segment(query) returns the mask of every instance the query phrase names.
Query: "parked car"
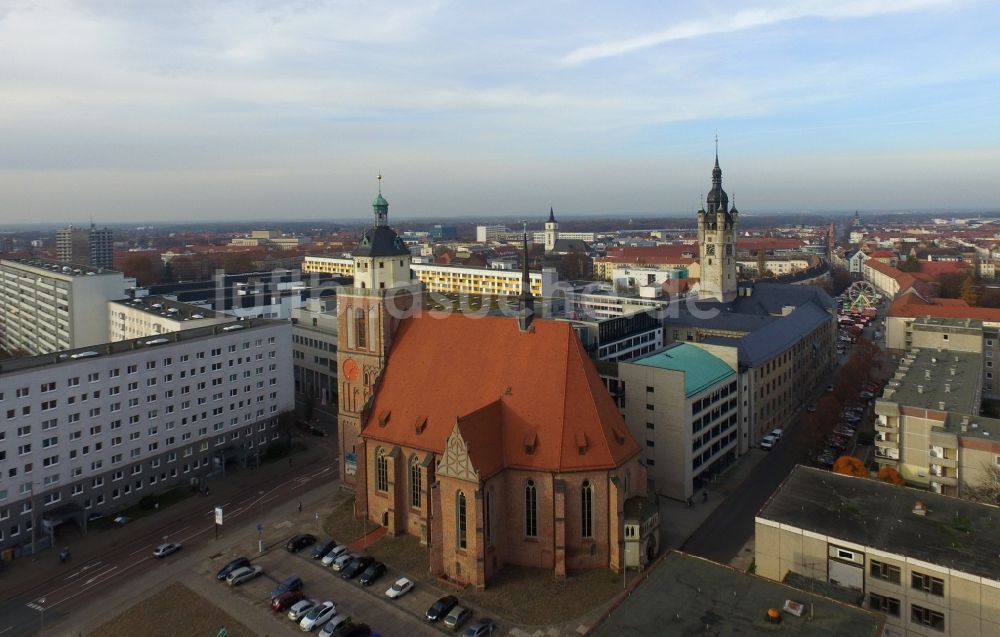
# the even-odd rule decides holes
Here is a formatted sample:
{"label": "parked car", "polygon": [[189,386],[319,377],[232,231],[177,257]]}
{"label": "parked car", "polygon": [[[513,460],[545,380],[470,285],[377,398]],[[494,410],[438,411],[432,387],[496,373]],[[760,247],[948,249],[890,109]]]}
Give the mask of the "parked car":
{"label": "parked car", "polygon": [[331,566],[337,558],[347,553],[348,549],[348,545],[341,544],[334,547],[322,558],[321,563],[325,566]]}
{"label": "parked car", "polygon": [[341,634],[347,631],[352,622],[351,617],[342,613],[334,616],[325,623],[319,633],[320,637],[332,637],[339,629]]}
{"label": "parked car", "polygon": [[259,566],[245,566],[237,569],[230,573],[226,581],[231,586],[236,586],[249,580],[253,579],[263,573],[263,567]]}
{"label": "parked car", "polygon": [[317,560],[321,559],[337,546],[337,543],[332,539],[319,543],[314,547],[311,553],[311,558]]}
{"label": "parked car", "polygon": [[374,558],[369,556],[362,556],[356,558],[342,568],[341,573],[341,577],[344,579],[353,579],[359,575],[371,565],[375,562]]}
{"label": "parked car", "polygon": [[426,619],[432,622],[437,622],[444,618],[458,603],[458,599],[454,596],[449,595],[440,598],[429,607],[425,614]]}
{"label": "parked car", "polygon": [[460,627],[472,617],[472,611],[466,607],[456,606],[448,613],[443,622],[446,627],[454,631],[458,630]]}
{"label": "parked car", "polygon": [[359,556],[355,554],[348,554],[346,553],[339,556],[332,562],[331,566],[334,571],[341,571],[348,564],[353,560]]}
{"label": "parked car", "polygon": [[314,606],[299,622],[300,628],[304,631],[311,631],[321,626],[332,618],[336,613],[336,604],[332,601],[326,601],[321,604]]}
{"label": "parked car", "polygon": [[781,427],[773,429],[770,433],[770,435],[774,437],[776,440],[780,440],[783,436],[784,431]]}
{"label": "parked car", "polygon": [[373,634],[371,628],[365,624],[351,624],[344,633],[343,633],[334,637],[369,637]]}
{"label": "parked car", "polygon": [[499,630],[498,629],[496,622],[489,618],[480,618],[468,626],[463,633],[463,637],[490,637]]}
{"label": "parked car", "polygon": [[159,558],[163,558],[172,554],[180,550],[182,545],[179,543],[165,543],[156,547],[153,552],[154,557]]}
{"label": "parked car", "polygon": [[298,602],[291,606],[287,614],[287,617],[294,622],[298,623],[310,610],[316,606],[316,601],[307,598],[303,598]]}
{"label": "parked car", "polygon": [[374,562],[367,567],[361,574],[359,581],[363,586],[369,586],[380,578],[386,572],[386,568],[384,564],[380,562]]}
{"label": "parked car", "polygon": [[766,450],[768,451],[772,449],[777,440],[774,436],[769,434],[764,436],[760,441],[759,445],[762,450]]}
{"label": "parked car", "polygon": [[231,572],[245,566],[250,566],[251,564],[250,560],[246,557],[238,557],[225,565],[217,572],[217,580],[225,580]]}
{"label": "parked car", "polygon": [[294,553],[315,543],[316,537],[310,534],[300,534],[294,536],[288,540],[285,547],[287,551]]}
{"label": "parked car", "polygon": [[272,610],[279,612],[285,612],[293,605],[304,598],[304,593],[300,590],[293,591],[288,591],[277,596],[272,599],[271,604]]}
{"label": "parked car", "polygon": [[815,413],[816,411],[816,405],[814,404],[809,404],[805,410],[809,413]]}
{"label": "parked car", "polygon": [[834,386],[831,384],[826,386],[826,392],[828,392],[829,393],[834,391]]}
{"label": "parked car", "polygon": [[273,599],[284,593],[292,591],[300,591],[302,588],[302,580],[296,576],[291,576],[280,582],[276,588],[271,593],[271,599]]}
{"label": "parked car", "polygon": [[391,599],[395,599],[401,597],[413,589],[414,583],[407,578],[403,577],[394,582],[390,588],[385,591],[385,596]]}

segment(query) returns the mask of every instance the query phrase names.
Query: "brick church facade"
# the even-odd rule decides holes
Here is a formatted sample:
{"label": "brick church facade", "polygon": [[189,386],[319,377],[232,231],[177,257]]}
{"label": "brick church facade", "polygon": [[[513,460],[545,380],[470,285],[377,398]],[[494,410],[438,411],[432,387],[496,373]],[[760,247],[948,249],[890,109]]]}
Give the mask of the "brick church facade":
{"label": "brick church facade", "polygon": [[409,279],[409,256],[385,223],[386,204],[380,194],[375,204],[376,222],[355,253],[355,287],[338,291],[339,335],[341,478],[356,494],[355,512],[386,528],[390,535],[410,534],[429,547],[432,574],[481,589],[506,565],[546,568],[561,576],[594,568],[622,569],[627,554],[648,557],[657,549],[650,512],[640,538],[625,514],[648,502],[646,471],[634,440],[569,322],[532,319],[530,299],[522,301],[522,318],[418,312],[420,295]]}

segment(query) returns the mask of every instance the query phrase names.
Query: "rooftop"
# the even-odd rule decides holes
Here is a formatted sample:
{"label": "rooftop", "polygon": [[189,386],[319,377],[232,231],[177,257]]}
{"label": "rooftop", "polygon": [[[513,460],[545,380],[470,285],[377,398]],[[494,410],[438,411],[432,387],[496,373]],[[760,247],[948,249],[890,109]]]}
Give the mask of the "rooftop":
{"label": "rooftop", "polygon": [[235,321],[235,317],[225,315],[206,308],[157,296],[148,296],[143,298],[114,301],[116,304],[173,320],[182,321],[221,318],[229,318]]}
{"label": "rooftop", "polygon": [[[746,637],[757,635],[799,635],[813,637],[860,637],[881,635],[885,621],[878,614],[700,558],[673,551],[665,556],[591,634],[595,637],[683,636]],[[812,607],[800,616],[782,610],[780,623],[772,624],[767,621],[767,609],[783,609],[787,600]]]}
{"label": "rooftop", "polygon": [[159,336],[150,336],[78,348],[42,355],[9,359],[0,361],[0,376],[55,365],[102,357],[113,356],[176,342],[189,342],[208,338],[234,331],[248,331],[282,324],[291,325],[286,321],[251,319],[244,319],[233,325],[219,324],[182,330]]}
{"label": "rooftop", "polygon": [[906,407],[973,414],[979,414],[980,384],[982,362],[980,354],[923,348],[911,348],[900,362],[892,379],[887,382],[881,401],[893,402]]}
{"label": "rooftop", "polygon": [[38,258],[25,258],[21,259],[0,259],[0,265],[15,265],[26,266],[51,273],[70,277],[104,275],[120,275],[120,272],[114,270],[99,268],[73,263],[67,263],[53,260]]}
{"label": "rooftop", "polygon": [[685,397],[689,398],[734,375],[735,371],[721,359],[702,349],[686,343],[676,343],[661,352],[633,361],[636,365],[679,371],[685,373]]}
{"label": "rooftop", "polygon": [[[959,571],[1000,581],[1000,556],[996,548],[1000,542],[1000,508],[920,490],[892,485],[876,480],[848,476],[798,465],[758,513],[761,518]],[[917,500],[925,504],[929,512],[923,516],[912,513]]]}

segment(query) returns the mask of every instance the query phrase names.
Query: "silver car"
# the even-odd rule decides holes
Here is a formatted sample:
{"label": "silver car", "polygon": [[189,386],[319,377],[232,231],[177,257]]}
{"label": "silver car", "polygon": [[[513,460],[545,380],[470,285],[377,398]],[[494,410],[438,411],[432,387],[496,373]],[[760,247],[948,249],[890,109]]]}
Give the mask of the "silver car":
{"label": "silver car", "polygon": [[316,601],[307,598],[299,601],[292,606],[287,613],[287,617],[294,622],[298,623],[312,608],[316,606]]}
{"label": "silver car", "polygon": [[347,553],[349,546],[341,544],[336,546],[327,553],[321,560],[322,565],[327,566],[331,566],[337,558]]}

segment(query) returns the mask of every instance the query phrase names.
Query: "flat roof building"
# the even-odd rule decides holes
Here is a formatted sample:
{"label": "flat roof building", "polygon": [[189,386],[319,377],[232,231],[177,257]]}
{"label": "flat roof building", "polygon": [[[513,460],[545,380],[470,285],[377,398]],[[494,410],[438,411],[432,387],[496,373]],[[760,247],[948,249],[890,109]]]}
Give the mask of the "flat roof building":
{"label": "flat roof building", "polygon": [[966,637],[983,637],[1000,634],[1000,555],[995,548],[1000,544],[1000,508],[881,482],[797,466],[756,516],[755,551],[757,574],[782,581],[789,572],[862,592],[866,606],[887,616],[886,636],[945,634]]}
{"label": "flat roof building", "polygon": [[[735,637],[795,635],[805,637],[878,637],[883,634],[884,619],[878,614],[818,594],[795,588],[701,558],[672,550],[662,560],[646,573],[640,582],[608,616],[588,634],[592,637],[650,637],[700,635],[719,637]],[[768,613],[773,609],[779,621],[769,621]]]}
{"label": "flat roof building", "polygon": [[109,302],[108,341],[113,342],[175,332],[196,327],[235,322],[237,317],[218,313],[210,309],[157,296],[148,296],[141,298]]}
{"label": "flat roof building", "polygon": [[126,279],[121,272],[38,259],[0,260],[0,349],[13,353],[18,352],[34,355],[102,343],[108,339],[108,301],[126,298]]}

